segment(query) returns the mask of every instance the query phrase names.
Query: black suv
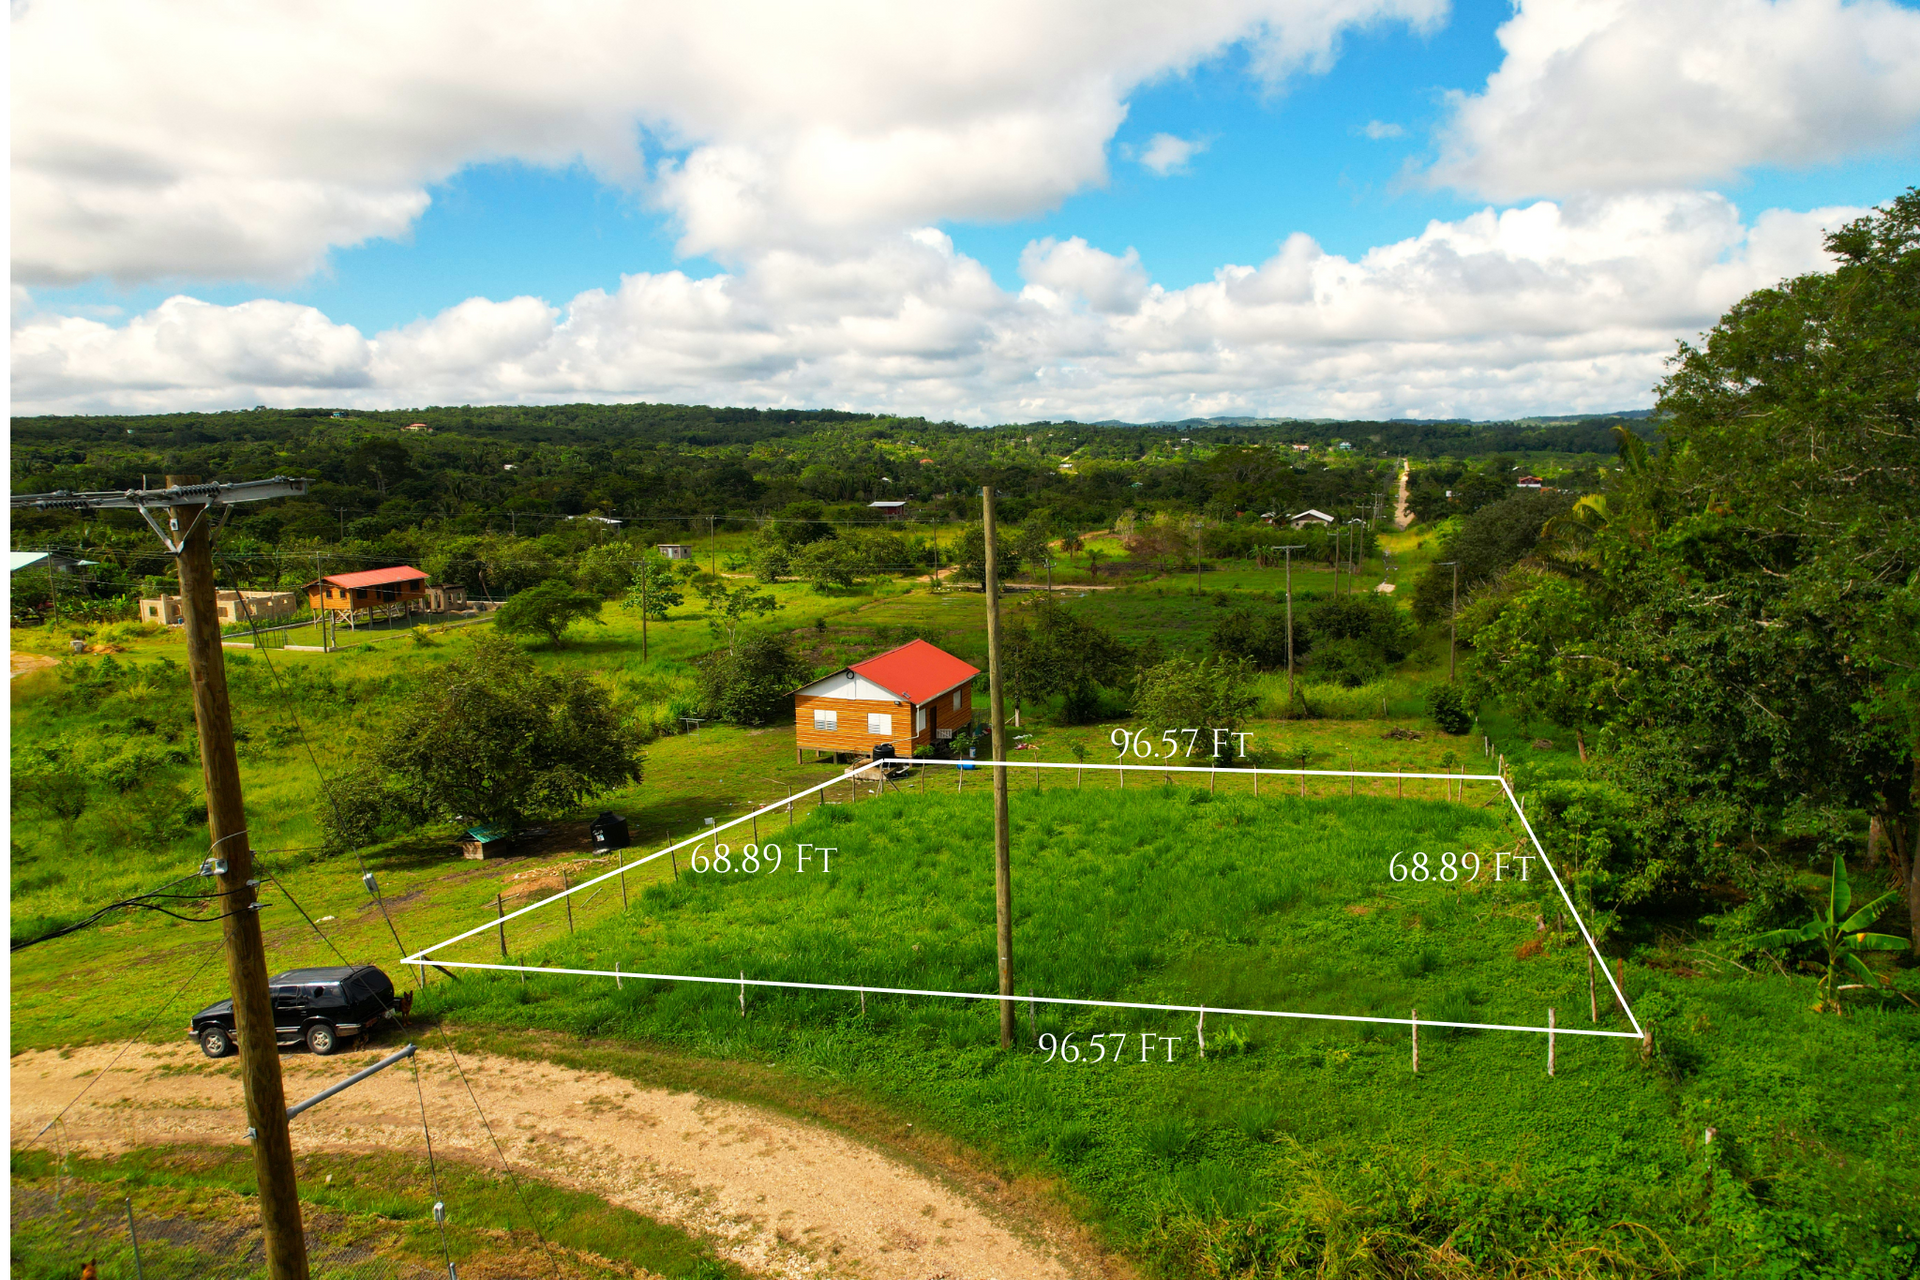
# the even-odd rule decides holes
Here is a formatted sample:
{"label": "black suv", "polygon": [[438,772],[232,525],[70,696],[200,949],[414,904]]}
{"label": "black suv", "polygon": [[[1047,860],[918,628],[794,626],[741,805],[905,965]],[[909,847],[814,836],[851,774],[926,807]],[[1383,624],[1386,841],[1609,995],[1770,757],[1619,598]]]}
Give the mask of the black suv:
{"label": "black suv", "polygon": [[[304,1041],[315,1055],[332,1054],[341,1042],[370,1032],[384,1018],[393,1018],[404,1012],[406,1003],[397,999],[392,982],[380,969],[370,966],[292,969],[269,979],[277,1043],[284,1047]],[[231,998],[215,1003],[193,1016],[188,1032],[208,1058],[220,1058],[235,1052],[235,1020]]]}

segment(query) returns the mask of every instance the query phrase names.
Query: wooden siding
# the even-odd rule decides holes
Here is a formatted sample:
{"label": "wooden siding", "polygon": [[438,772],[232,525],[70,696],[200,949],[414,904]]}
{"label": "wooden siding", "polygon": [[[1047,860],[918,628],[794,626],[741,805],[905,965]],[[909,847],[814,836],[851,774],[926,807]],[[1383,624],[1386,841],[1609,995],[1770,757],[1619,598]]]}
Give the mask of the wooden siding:
{"label": "wooden siding", "polygon": [[323,609],[360,609],[425,599],[426,587],[423,579],[413,579],[398,583],[384,584],[363,588],[343,589],[328,582],[308,588],[309,607],[316,612]]}
{"label": "wooden siding", "polygon": [[[937,729],[956,729],[972,720],[971,683],[960,687],[960,708],[953,708],[951,691],[922,706],[929,711],[927,728],[916,732],[914,728],[916,708],[903,701],[884,702],[795,694],[796,745],[800,748],[866,755],[878,742],[892,742],[898,757],[910,757],[916,746],[933,743]],[[867,733],[867,715],[873,713],[892,715],[892,735],[883,739]],[[831,710],[837,713],[837,726],[832,732],[814,729],[814,710]]]}

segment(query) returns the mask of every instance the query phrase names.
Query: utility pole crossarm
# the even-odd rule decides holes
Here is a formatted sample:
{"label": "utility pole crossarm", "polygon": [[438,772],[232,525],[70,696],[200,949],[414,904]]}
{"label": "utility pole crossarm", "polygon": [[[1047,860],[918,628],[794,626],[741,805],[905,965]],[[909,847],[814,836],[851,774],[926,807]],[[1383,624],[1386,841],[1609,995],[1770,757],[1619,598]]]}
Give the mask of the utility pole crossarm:
{"label": "utility pole crossarm", "polygon": [[224,483],[184,484],[155,489],[77,492],[62,490],[43,494],[11,495],[10,506],[17,509],[28,507],[40,510],[76,510],[167,508],[184,505],[218,506],[307,494],[309,480],[302,478],[274,477],[265,480]]}
{"label": "utility pole crossarm", "polygon": [[[277,477],[265,480],[228,483],[178,483],[159,489],[77,492],[63,490],[45,494],[15,495],[9,500],[12,509],[28,508],[45,511],[65,510],[89,513],[105,509],[137,509],[170,553],[180,556],[197,522],[213,508],[306,494],[309,481],[303,478]],[[177,513],[180,508],[192,508],[193,514],[183,532]],[[169,513],[165,527],[154,517],[155,510]]]}

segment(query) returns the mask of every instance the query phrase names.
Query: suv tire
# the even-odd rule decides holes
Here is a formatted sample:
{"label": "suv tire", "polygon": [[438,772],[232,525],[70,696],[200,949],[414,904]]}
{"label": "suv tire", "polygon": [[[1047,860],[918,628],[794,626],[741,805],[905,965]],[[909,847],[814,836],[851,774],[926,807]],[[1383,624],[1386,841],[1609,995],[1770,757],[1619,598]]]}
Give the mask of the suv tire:
{"label": "suv tire", "polygon": [[306,1029],[305,1038],[309,1051],[318,1056],[325,1056],[334,1053],[338,1046],[338,1037],[334,1027],[325,1023],[317,1023]]}
{"label": "suv tire", "polygon": [[198,1041],[203,1054],[210,1059],[220,1059],[235,1053],[235,1047],[231,1034],[222,1028],[210,1027],[200,1033]]}

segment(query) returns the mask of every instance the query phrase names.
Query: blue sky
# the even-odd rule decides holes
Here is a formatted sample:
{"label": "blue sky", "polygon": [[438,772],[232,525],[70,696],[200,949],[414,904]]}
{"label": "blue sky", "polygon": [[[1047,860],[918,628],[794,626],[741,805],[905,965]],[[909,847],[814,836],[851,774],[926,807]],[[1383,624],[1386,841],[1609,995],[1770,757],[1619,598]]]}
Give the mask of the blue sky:
{"label": "blue sky", "polygon": [[[608,157],[604,136],[527,146],[489,140],[486,127],[505,137],[523,128],[512,102],[411,179],[361,178],[331,154],[318,181],[340,183],[343,193],[312,219],[328,224],[300,243],[272,244],[280,230],[262,226],[260,254],[236,254],[224,269],[220,245],[193,243],[196,227],[255,215],[243,205],[199,214],[200,223],[143,245],[138,213],[128,217],[127,245],[90,255],[106,266],[86,269],[92,246],[61,243],[57,251],[81,262],[37,283],[16,242],[16,280],[27,277],[28,303],[16,286],[15,317],[76,316],[117,329],[136,329],[175,293],[211,305],[193,315],[215,318],[263,298],[310,309],[331,326],[350,326],[366,338],[416,322],[432,322],[466,299],[540,298],[561,314],[585,290],[618,291],[624,274],[681,272],[698,280],[725,273],[747,282],[767,276],[782,249],[812,254],[822,272],[870,270],[889,239],[922,224],[941,228],[958,254],[979,264],[1010,301],[1023,288],[1022,256],[1036,241],[1078,239],[1114,258],[1135,249],[1144,278],[1181,298],[1189,316],[1218,302],[1189,286],[1205,286],[1226,263],[1258,268],[1294,232],[1310,236],[1325,253],[1357,261],[1372,249],[1410,241],[1435,222],[1465,229],[1474,213],[1523,207],[1544,198],[1569,211],[1608,200],[1677,201],[1668,217],[1728,221],[1727,204],[1738,209],[1736,225],[1710,259],[1689,258],[1696,272],[1758,254],[1747,233],[1764,210],[1800,213],[1837,206],[1858,210],[1898,194],[1915,173],[1914,111],[1895,103],[1871,129],[1857,124],[1860,108],[1809,98],[1804,114],[1830,117],[1853,134],[1808,148],[1804,121],[1783,123],[1773,148],[1741,124],[1765,84],[1732,87],[1720,117],[1704,108],[1699,131],[1721,150],[1705,158],[1651,156],[1644,183],[1634,182],[1632,147],[1607,170],[1562,159],[1593,148],[1575,137],[1562,144],[1531,130],[1521,92],[1508,101],[1489,89],[1489,79],[1509,60],[1495,33],[1516,14],[1507,2],[1459,0],[1437,22],[1406,22],[1428,0],[1379,0],[1378,13],[1335,34],[1327,72],[1296,71],[1277,84],[1262,79],[1253,65],[1262,45],[1257,23],[1235,39],[1207,41],[1123,86],[1115,101],[1125,117],[1110,131],[1063,125],[1057,154],[1084,165],[1088,140],[1106,156],[1105,182],[1033,172],[1016,175],[1014,195],[982,197],[1015,210],[1010,217],[966,216],[906,190],[871,197],[885,209],[849,232],[793,232],[780,186],[742,198],[743,213],[713,212],[729,195],[724,185],[688,192]],[[715,115],[710,103],[686,106],[666,90],[614,126],[640,142],[649,166],[668,159],[692,174],[703,157],[777,166],[805,143],[762,118],[702,127],[689,121]],[[1262,398],[1256,381],[1230,392],[1199,378],[1192,387],[1160,386],[1138,408],[1187,402],[1255,412],[1304,401],[1299,386]],[[1568,43],[1573,58],[1592,46],[1596,65],[1606,63],[1605,40],[1659,42],[1685,38],[1653,30],[1662,9],[1634,0],[1646,12]],[[1065,294],[1053,309],[1112,305],[1071,301],[1129,269],[1096,257],[1062,264]],[[1851,21],[1873,7],[1882,26],[1846,35],[1870,58],[1914,8],[1884,4],[1835,7],[1835,22]],[[1767,0],[1710,0],[1723,9],[1750,8],[1763,35],[1769,21],[1781,28],[1775,62],[1808,37]],[[1473,178],[1444,185],[1430,175],[1449,129],[1467,138]],[[1138,161],[1163,133],[1193,146],[1187,162],[1160,176]],[[1573,0],[1537,0],[1524,16],[1549,32],[1585,20]],[[1509,406],[1543,412],[1583,407],[1599,385],[1558,397],[1542,384]],[[821,400],[866,408],[876,396],[855,381],[810,384]],[[1766,261],[1797,265],[1817,250],[1818,228],[1803,228],[1793,252],[1769,250]],[[631,385],[551,389],[551,394],[649,395],[674,388]],[[1622,117],[1614,134],[1659,137],[1660,119]],[[1456,412],[1504,375],[1485,369],[1478,394],[1456,387],[1446,398]],[[1449,254],[1508,252],[1461,231]],[[817,368],[832,354],[809,342],[786,369]],[[1849,80],[1846,67],[1826,67],[1828,96],[1845,96]],[[900,103],[861,104],[873,113],[872,135],[884,139],[887,113]],[[989,156],[971,180],[983,191],[1002,181]],[[1617,109],[1603,96],[1585,113],[1577,100],[1561,115],[1576,119]],[[480,398],[499,383],[496,374],[478,371],[471,390]],[[415,217],[399,214],[410,190],[430,201]],[[1088,366],[1067,352],[1056,372],[1077,377]],[[1482,95],[1488,110],[1475,124],[1460,104]],[[926,185],[930,176],[904,163],[898,181]],[[1484,347],[1498,339],[1490,323],[1465,337]],[[1035,93],[1045,90],[1045,49],[1034,61]],[[957,181],[951,206],[980,203]],[[966,390],[946,385],[937,399],[964,403]],[[268,166],[281,167],[271,134],[263,134]],[[821,225],[834,223],[836,209],[806,210]],[[244,398],[259,393],[257,380],[224,393]],[[1766,59],[1755,57],[1754,78],[1778,73]],[[1287,0],[1276,0],[1269,24],[1288,18]],[[1347,343],[1357,336],[1329,320],[1325,329]],[[683,234],[712,251],[681,253]],[[1095,59],[1080,69],[1093,84],[1103,70]],[[191,168],[185,143],[167,164]],[[339,214],[342,202],[359,201],[373,210]],[[762,385],[763,400],[799,393]],[[1590,355],[1573,334],[1569,359]],[[891,300],[897,316],[912,309],[902,294]],[[358,375],[329,375],[332,385],[353,385]],[[861,302],[861,312],[891,304],[879,297]],[[1629,97],[1645,87],[1625,82],[1614,91]],[[1665,315],[1672,307],[1649,301],[1647,315]],[[1566,235],[1585,234],[1568,211]],[[1510,151],[1522,157],[1502,170],[1500,155]],[[819,127],[844,129],[844,112]],[[1085,403],[1113,407],[1112,397],[1092,396]],[[1540,158],[1528,165],[1523,154],[1537,144]],[[1315,344],[1292,323],[1292,340]],[[755,325],[783,324],[779,316],[762,316]],[[263,41],[288,38],[285,32],[263,32]],[[1621,316],[1595,318],[1618,329]],[[1099,342],[1088,354],[1114,354]],[[16,22],[16,41],[32,41]],[[1622,372],[1613,385],[1636,385]]]}

